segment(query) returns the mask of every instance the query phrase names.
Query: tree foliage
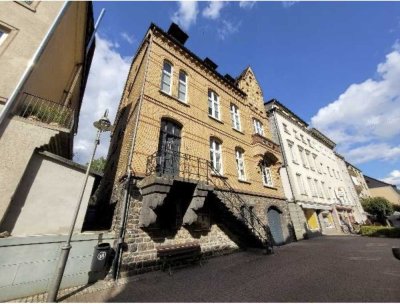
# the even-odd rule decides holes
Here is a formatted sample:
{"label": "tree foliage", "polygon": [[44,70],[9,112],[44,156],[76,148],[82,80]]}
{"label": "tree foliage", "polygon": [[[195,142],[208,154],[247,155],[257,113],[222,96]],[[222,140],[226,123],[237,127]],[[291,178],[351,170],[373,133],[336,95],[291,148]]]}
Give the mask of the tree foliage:
{"label": "tree foliage", "polygon": [[394,213],[393,205],[386,199],[382,197],[374,197],[370,198],[364,198],[360,201],[365,211],[375,216],[376,216],[377,220],[383,223],[385,222],[385,217],[390,215]]}
{"label": "tree foliage", "polygon": [[[95,159],[92,161],[91,170],[101,173],[104,173],[104,171],[106,163],[106,159],[103,157],[99,157],[101,158]],[[88,164],[89,163],[85,164],[88,165]]]}

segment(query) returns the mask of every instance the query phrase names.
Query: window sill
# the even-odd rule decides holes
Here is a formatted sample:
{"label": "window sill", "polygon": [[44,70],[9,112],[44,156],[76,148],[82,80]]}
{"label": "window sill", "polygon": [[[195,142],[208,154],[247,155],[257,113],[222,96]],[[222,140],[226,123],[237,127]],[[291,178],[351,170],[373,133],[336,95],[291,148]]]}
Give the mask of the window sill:
{"label": "window sill", "polygon": [[263,184],[263,187],[270,189],[276,190],[279,189],[273,186],[270,186]]}
{"label": "window sill", "polygon": [[211,173],[211,176],[223,179],[227,180],[229,178],[225,176],[219,174]]}
{"label": "window sill", "polygon": [[293,160],[292,162],[297,165],[299,165],[299,163]]}
{"label": "window sill", "polygon": [[168,93],[165,92],[161,90],[158,91],[163,95],[176,101],[183,105],[183,106],[190,107],[190,106],[187,101],[185,102],[181,100],[176,97],[173,96]]}
{"label": "window sill", "polygon": [[210,115],[208,115],[209,117],[210,118],[215,121],[221,124],[224,124],[224,122],[219,119],[214,117]]}
{"label": "window sill", "polygon": [[252,183],[246,180],[238,179],[238,182],[246,184],[250,184],[248,185],[252,184]]}
{"label": "window sill", "polygon": [[244,132],[233,127],[232,128],[233,130],[243,135],[245,135],[245,133]]}

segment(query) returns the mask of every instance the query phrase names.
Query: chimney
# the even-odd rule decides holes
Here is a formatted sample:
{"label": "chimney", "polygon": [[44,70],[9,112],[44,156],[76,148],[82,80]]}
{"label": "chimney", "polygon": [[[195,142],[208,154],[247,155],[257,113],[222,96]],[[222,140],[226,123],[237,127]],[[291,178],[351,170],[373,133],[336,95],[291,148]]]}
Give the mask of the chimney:
{"label": "chimney", "polygon": [[181,44],[184,45],[189,36],[176,24],[175,23],[171,23],[167,33],[171,36]]}
{"label": "chimney", "polygon": [[207,57],[203,60],[203,61],[205,65],[212,69],[212,70],[216,70],[218,66],[217,64],[212,61],[212,60]]}

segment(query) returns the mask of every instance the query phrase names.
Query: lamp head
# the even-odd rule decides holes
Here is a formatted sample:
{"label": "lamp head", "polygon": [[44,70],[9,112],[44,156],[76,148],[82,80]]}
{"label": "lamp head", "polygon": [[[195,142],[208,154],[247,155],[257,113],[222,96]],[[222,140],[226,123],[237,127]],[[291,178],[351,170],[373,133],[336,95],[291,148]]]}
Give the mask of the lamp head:
{"label": "lamp head", "polygon": [[112,125],[109,119],[108,118],[108,109],[107,109],[104,114],[102,118],[101,118],[97,121],[93,123],[94,127],[95,127],[102,132],[110,131],[112,127]]}

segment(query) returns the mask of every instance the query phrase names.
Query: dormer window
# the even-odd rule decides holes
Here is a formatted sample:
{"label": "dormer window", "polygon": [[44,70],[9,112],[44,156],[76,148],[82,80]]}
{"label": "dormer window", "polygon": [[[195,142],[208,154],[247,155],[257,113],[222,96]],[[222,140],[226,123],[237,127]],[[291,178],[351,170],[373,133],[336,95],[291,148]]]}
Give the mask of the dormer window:
{"label": "dormer window", "polygon": [[163,66],[161,84],[161,90],[166,93],[170,95],[171,94],[172,82],[172,78],[173,68],[172,64],[167,61],[164,61]]}

